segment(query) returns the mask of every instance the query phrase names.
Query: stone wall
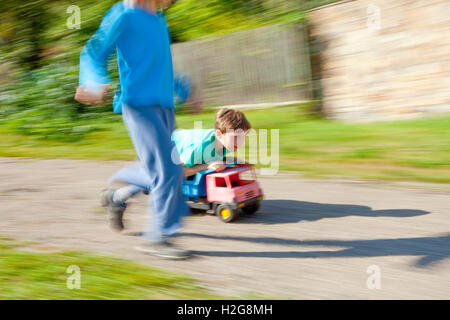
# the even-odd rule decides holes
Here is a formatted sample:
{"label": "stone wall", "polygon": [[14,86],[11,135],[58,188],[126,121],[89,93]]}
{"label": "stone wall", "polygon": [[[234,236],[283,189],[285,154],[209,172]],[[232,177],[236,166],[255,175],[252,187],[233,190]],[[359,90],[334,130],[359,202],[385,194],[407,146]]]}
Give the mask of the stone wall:
{"label": "stone wall", "polygon": [[310,35],[315,48],[320,50],[319,61],[320,69],[315,71],[320,75],[320,83],[323,100],[323,110],[329,117],[344,120],[368,121],[402,119],[420,116],[446,113],[450,112],[450,0],[357,0],[340,2],[313,10],[309,13]]}

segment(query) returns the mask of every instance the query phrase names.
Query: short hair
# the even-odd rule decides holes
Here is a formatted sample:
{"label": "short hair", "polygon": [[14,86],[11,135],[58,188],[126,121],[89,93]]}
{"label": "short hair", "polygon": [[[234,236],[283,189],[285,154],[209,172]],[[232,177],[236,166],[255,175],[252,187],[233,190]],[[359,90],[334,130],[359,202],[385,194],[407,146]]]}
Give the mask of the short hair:
{"label": "short hair", "polygon": [[220,130],[223,134],[230,130],[236,130],[241,129],[245,131],[249,130],[251,127],[250,123],[242,112],[236,109],[222,108],[217,112],[215,122],[215,129]]}

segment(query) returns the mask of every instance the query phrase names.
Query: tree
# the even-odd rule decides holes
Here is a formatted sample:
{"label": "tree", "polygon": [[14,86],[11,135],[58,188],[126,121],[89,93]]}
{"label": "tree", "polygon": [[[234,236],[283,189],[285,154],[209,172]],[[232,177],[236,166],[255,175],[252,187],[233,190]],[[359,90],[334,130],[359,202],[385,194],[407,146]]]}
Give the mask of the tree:
{"label": "tree", "polygon": [[9,53],[9,56],[18,59],[18,63],[24,70],[29,71],[34,70],[40,67],[42,58],[41,54],[45,46],[45,33],[48,22],[52,17],[47,8],[52,1],[37,0],[24,2],[24,1],[11,0],[0,2],[0,29],[2,34],[6,36],[3,52]]}

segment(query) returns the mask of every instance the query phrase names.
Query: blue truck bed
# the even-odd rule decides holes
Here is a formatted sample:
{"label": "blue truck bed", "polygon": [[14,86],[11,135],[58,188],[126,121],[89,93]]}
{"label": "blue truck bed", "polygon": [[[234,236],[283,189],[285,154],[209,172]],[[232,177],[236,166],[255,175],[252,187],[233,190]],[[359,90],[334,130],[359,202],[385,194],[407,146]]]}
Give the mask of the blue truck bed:
{"label": "blue truck bed", "polygon": [[[204,171],[197,172],[193,179],[185,179],[182,186],[182,191],[183,195],[188,196],[186,197],[197,199],[197,200],[201,197],[207,197],[206,190],[206,175],[215,172],[215,170],[206,170]],[[237,164],[237,162],[233,162],[226,165],[226,168]]]}

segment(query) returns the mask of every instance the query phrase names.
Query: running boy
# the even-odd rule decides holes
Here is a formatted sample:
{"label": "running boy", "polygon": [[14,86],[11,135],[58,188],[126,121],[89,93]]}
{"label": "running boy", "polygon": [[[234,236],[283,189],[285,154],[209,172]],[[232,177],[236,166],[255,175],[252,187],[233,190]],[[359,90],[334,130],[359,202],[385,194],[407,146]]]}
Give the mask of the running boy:
{"label": "running boy", "polygon": [[123,119],[140,160],[148,181],[147,186],[152,192],[149,214],[154,223],[149,224],[145,237],[145,242],[138,248],[147,253],[171,259],[183,259],[190,256],[189,251],[175,247],[167,240],[180,229],[182,218],[190,212],[182,194],[183,167],[171,161],[170,155],[173,143],[170,138],[175,126],[173,96],[174,88],[173,69],[170,45],[170,37],[165,17],[161,10],[170,4],[173,0],[128,0],[114,5],[104,16],[99,28],[83,49],[80,58],[80,67],[79,84],[75,98],[79,102],[87,104],[100,104],[104,101],[105,95],[110,79],[107,74],[108,57],[116,50],[120,82],[120,88],[114,99],[114,112],[123,113]]}

